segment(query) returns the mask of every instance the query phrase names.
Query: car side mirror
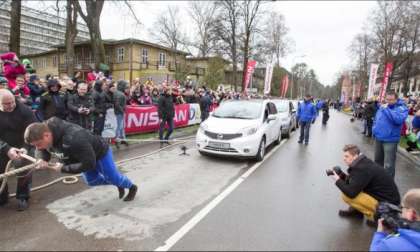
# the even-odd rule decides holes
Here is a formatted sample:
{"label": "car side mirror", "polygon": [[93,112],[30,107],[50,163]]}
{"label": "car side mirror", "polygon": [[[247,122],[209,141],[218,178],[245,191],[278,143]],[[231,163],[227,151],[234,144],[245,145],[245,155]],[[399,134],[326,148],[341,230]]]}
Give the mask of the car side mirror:
{"label": "car side mirror", "polygon": [[268,122],[273,121],[277,119],[277,116],[272,114],[270,115],[269,115],[267,119],[269,120],[267,120]]}

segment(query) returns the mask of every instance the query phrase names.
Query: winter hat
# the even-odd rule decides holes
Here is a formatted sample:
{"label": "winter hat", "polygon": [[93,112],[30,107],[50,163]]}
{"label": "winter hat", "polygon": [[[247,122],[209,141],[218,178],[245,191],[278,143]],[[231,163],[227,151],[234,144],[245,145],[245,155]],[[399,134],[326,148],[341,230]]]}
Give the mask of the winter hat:
{"label": "winter hat", "polygon": [[29,82],[32,83],[36,80],[38,80],[40,79],[36,76],[38,75],[31,75],[29,79]]}
{"label": "winter hat", "polygon": [[47,85],[48,89],[52,87],[53,86],[57,85],[60,90],[61,86],[61,85],[58,80],[54,79],[49,79],[47,83]]}
{"label": "winter hat", "polygon": [[6,78],[2,77],[0,77],[0,85],[7,85],[8,84],[8,80]]}
{"label": "winter hat", "polygon": [[420,118],[419,116],[415,116],[413,119],[412,124],[413,128],[420,129]]}
{"label": "winter hat", "polygon": [[12,61],[16,55],[14,52],[7,52],[5,53],[0,55],[0,59],[4,61],[7,60]]}

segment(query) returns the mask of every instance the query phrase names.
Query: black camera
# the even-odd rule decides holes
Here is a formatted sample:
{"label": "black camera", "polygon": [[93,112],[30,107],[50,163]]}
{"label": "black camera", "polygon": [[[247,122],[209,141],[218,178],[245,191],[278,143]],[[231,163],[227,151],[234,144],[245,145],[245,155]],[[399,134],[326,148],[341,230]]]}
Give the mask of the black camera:
{"label": "black camera", "polygon": [[380,202],[377,207],[374,218],[376,221],[381,218],[383,219],[382,223],[385,228],[389,230],[393,233],[397,232],[399,228],[410,229],[420,233],[420,222],[413,222],[400,217],[402,211],[400,207],[390,203],[386,202]]}
{"label": "black camera", "polygon": [[331,169],[327,169],[326,172],[327,176],[331,176],[334,175],[333,171],[340,177],[340,179],[345,180],[346,180],[347,176],[348,175],[344,173],[339,166],[335,166]]}

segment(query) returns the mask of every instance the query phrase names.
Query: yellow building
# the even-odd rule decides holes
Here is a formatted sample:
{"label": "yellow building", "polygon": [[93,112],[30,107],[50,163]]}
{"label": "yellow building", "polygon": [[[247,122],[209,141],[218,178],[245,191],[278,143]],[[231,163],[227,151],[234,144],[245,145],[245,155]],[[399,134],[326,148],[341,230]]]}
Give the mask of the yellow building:
{"label": "yellow building", "polygon": [[[171,81],[175,79],[176,66],[179,71],[187,69],[186,59],[187,53],[179,50],[175,52],[169,48],[153,43],[136,39],[125,39],[123,40],[104,40],[105,53],[106,57],[105,63],[109,66],[112,77],[116,80],[122,79],[131,81],[136,78],[140,78],[142,82],[146,81],[150,76],[156,84],[166,80]],[[44,76],[47,74],[57,75],[66,74],[67,64],[67,59],[64,45],[58,45],[52,50],[44,53],[20,56],[23,58],[27,58],[31,60],[39,76]],[[89,41],[75,42],[75,72],[80,71],[85,75],[95,66]]]}

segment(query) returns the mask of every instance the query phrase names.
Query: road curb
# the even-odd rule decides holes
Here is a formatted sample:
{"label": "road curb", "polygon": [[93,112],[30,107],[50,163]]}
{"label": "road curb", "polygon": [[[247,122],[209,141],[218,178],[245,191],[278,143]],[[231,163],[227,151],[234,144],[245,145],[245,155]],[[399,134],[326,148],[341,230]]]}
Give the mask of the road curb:
{"label": "road curb", "polygon": [[399,146],[398,147],[398,153],[399,153],[403,156],[408,159],[413,163],[414,163],[414,165],[420,168],[420,158],[413,155],[406,151],[403,147]]}

